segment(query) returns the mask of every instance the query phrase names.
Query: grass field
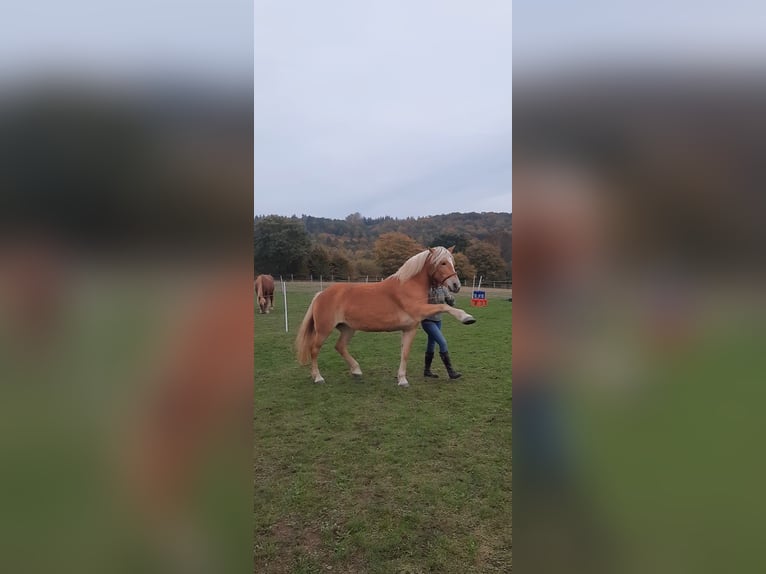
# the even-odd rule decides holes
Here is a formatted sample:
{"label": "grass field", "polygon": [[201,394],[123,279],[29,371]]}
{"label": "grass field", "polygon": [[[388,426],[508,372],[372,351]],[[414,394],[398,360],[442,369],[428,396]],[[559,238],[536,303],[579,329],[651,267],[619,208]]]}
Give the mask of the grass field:
{"label": "grass field", "polygon": [[[426,334],[421,331],[415,339],[408,369],[409,389],[396,386],[400,333],[357,333],[349,347],[365,374],[355,381],[334,348],[337,331],[326,342],[319,359],[326,385],[311,383],[309,367],[298,365],[292,348],[295,335],[317,285],[290,283],[288,287],[289,333],[285,333],[282,294],[276,293],[274,313],[255,316],[254,566],[257,573],[432,573],[510,572],[512,533],[511,521],[511,328],[512,308],[507,291],[488,291],[489,306],[470,310],[478,322],[466,327],[445,314],[442,325],[455,366],[464,376],[456,382],[449,381],[440,362],[435,370],[441,378],[426,380],[421,375]],[[457,295],[457,306],[469,310],[470,288]]]}

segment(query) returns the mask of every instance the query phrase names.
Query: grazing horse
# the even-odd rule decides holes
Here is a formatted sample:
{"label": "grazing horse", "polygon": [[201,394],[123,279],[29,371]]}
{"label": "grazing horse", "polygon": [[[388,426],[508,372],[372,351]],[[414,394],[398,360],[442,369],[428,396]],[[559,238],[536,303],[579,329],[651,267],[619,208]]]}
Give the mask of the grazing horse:
{"label": "grazing horse", "polygon": [[370,284],[337,283],[315,295],[300,326],[296,341],[296,347],[299,363],[305,364],[311,361],[311,374],[315,383],[323,383],[324,379],[319,372],[317,361],[318,354],[325,340],[335,327],[341,332],[335,347],[348,364],[352,375],[360,376],[362,372],[357,361],[348,353],[347,346],[355,331],[376,332],[402,331],[401,358],[398,373],[398,385],[407,386],[406,367],[410,349],[420,323],[425,318],[439,312],[448,313],[465,324],[475,323],[475,319],[464,311],[445,304],[428,304],[428,294],[430,285],[446,285],[451,292],[456,293],[460,288],[460,282],[455,271],[451,248],[435,247],[423,251],[407,260],[398,271],[380,283]]}
{"label": "grazing horse", "polygon": [[263,275],[258,275],[255,281],[255,287],[258,298],[258,302],[261,314],[267,313],[274,309],[274,305],[273,301],[274,297],[274,278],[270,275],[261,274]]}

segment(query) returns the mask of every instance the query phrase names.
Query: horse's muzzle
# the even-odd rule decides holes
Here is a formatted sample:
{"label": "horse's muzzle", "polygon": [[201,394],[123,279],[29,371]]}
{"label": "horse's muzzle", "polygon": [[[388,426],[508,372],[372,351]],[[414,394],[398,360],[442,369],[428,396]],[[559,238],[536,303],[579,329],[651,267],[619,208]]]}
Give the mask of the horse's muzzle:
{"label": "horse's muzzle", "polygon": [[456,279],[453,279],[445,283],[449,291],[453,293],[458,293],[460,290],[461,286],[460,281]]}

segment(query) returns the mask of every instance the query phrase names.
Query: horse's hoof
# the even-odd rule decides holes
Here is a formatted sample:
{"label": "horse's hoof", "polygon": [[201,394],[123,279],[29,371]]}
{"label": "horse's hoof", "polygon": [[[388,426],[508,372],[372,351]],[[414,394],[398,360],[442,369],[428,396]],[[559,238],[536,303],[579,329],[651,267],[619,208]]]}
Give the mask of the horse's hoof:
{"label": "horse's hoof", "polygon": [[469,316],[462,320],[462,323],[465,324],[472,324],[476,322],[476,320],[474,317],[469,315]]}
{"label": "horse's hoof", "polygon": [[403,387],[409,387],[409,384],[407,380],[403,380],[398,382],[398,386]]}
{"label": "horse's hoof", "polygon": [[357,373],[352,372],[351,375],[352,373],[353,378],[358,380],[362,378],[362,374],[361,372],[357,372]]}
{"label": "horse's hoof", "polygon": [[325,379],[322,377],[320,377],[314,380],[315,385],[316,384],[323,384],[325,383]]}

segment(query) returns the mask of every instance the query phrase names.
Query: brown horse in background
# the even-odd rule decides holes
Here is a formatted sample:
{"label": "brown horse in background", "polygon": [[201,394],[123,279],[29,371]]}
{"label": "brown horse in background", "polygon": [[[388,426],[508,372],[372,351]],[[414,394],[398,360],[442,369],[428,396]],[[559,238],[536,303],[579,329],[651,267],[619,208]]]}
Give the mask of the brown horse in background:
{"label": "brown horse in background", "polygon": [[341,334],[335,348],[347,362],[353,375],[362,375],[359,363],[348,353],[347,346],[355,331],[378,332],[402,331],[401,356],[398,374],[398,385],[407,387],[406,365],[412,343],[421,321],[431,315],[441,312],[450,314],[465,324],[475,323],[475,319],[464,311],[445,304],[428,304],[428,293],[431,285],[446,285],[451,292],[457,293],[461,286],[454,267],[452,248],[436,247],[424,251],[412,257],[395,273],[382,282],[373,284],[362,283],[358,284],[342,283],[335,284],[316,294],[306,313],[296,338],[296,347],[299,363],[305,364],[311,361],[311,374],[315,383],[323,383],[324,379],[319,372],[317,358],[322,345],[333,329],[337,328]]}
{"label": "brown horse in background", "polygon": [[273,301],[274,297],[274,280],[272,276],[267,274],[262,274],[257,276],[255,283],[255,288],[258,299],[258,303],[261,314],[267,313],[274,309],[274,305]]}

